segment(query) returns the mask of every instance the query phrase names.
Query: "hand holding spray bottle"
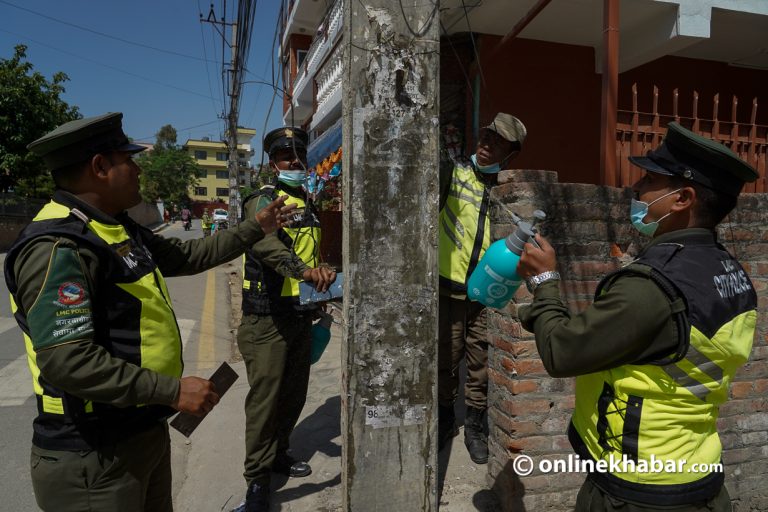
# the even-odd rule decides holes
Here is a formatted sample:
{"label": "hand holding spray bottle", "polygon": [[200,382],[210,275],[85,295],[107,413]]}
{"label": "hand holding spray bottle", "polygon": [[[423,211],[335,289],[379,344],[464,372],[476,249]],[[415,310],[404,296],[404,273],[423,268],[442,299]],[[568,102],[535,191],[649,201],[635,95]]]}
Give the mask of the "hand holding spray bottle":
{"label": "hand holding spray bottle", "polygon": [[531,242],[535,244],[534,237],[537,232],[534,226],[537,222],[545,219],[546,215],[542,210],[535,210],[532,222],[522,221],[518,216],[513,214],[513,221],[517,228],[514,232],[504,239],[498,240],[489,246],[470,277],[467,284],[467,294],[470,299],[481,303],[486,306],[500,309],[506,306],[523,280],[516,271],[525,243]]}

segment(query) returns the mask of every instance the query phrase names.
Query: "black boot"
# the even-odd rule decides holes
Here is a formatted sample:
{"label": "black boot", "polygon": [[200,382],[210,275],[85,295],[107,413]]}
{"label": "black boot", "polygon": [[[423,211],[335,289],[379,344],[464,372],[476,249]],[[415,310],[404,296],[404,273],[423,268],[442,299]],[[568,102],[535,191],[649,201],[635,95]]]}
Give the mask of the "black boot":
{"label": "black boot", "polygon": [[293,478],[305,477],[311,474],[312,470],[310,465],[307,462],[295,460],[287,451],[279,452],[278,453],[275,458],[272,468],[274,472]]}
{"label": "black boot", "polygon": [[264,484],[252,483],[247,489],[245,501],[233,510],[232,512],[269,512],[270,504],[270,487],[269,483]]}
{"label": "black boot", "polygon": [[484,430],[483,420],[484,410],[468,406],[467,408],[464,429],[465,439],[465,443],[471,459],[475,464],[486,464],[488,460],[488,452],[487,437]]}
{"label": "black boot", "polygon": [[454,437],[459,433],[455,423],[455,414],[453,405],[449,406],[438,405],[438,451],[442,451],[443,449],[450,441]]}

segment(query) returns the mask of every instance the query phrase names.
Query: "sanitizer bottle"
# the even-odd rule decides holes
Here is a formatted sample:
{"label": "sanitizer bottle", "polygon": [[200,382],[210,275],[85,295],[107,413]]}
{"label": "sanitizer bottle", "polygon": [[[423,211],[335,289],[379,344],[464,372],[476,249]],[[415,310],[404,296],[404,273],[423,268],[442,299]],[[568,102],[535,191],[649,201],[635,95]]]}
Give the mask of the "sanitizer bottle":
{"label": "sanitizer bottle", "polygon": [[533,223],[521,221],[519,217],[514,218],[517,229],[505,239],[498,240],[489,246],[470,277],[467,284],[467,292],[470,299],[481,303],[486,306],[500,309],[506,306],[522,282],[516,271],[525,243],[532,241],[536,233],[535,223],[547,217],[542,210],[535,210]]}
{"label": "sanitizer bottle", "polygon": [[318,362],[329,342],[331,337],[331,333],[330,328],[332,324],[333,318],[331,314],[321,311],[320,313],[321,317],[317,322],[312,325],[311,332],[312,343],[311,344],[311,364]]}

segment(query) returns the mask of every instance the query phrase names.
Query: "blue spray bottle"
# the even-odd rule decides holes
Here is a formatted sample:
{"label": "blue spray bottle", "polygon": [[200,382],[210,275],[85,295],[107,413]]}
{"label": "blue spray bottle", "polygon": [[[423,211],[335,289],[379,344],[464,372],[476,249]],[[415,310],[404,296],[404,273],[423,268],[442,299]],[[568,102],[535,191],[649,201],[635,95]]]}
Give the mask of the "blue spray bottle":
{"label": "blue spray bottle", "polygon": [[532,241],[536,233],[535,223],[546,218],[545,212],[536,209],[533,214],[534,218],[531,223],[523,221],[516,215],[512,218],[518,229],[504,239],[498,240],[489,246],[470,277],[467,284],[467,292],[470,299],[481,303],[486,306],[500,309],[506,306],[522,282],[522,278],[517,275],[516,270],[525,243]]}
{"label": "blue spray bottle", "polygon": [[331,337],[331,333],[330,328],[333,321],[332,315],[323,311],[320,311],[320,319],[312,325],[311,332],[311,364],[318,362],[329,342]]}

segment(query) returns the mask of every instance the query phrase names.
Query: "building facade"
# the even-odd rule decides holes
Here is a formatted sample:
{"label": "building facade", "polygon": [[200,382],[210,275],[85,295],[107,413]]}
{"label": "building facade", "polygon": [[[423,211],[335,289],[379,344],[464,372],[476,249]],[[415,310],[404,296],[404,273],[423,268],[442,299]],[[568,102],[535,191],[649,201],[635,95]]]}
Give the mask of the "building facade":
{"label": "building facade", "polygon": [[[188,139],[183,147],[202,169],[197,176],[198,181],[197,185],[190,188],[188,194],[194,202],[220,202],[229,203],[229,179],[228,162],[229,154],[225,141],[212,141],[207,138],[202,139]],[[250,143],[256,133],[256,129],[239,127],[237,137],[238,159],[238,184],[240,188],[250,185],[252,165],[249,159],[255,154]]]}

